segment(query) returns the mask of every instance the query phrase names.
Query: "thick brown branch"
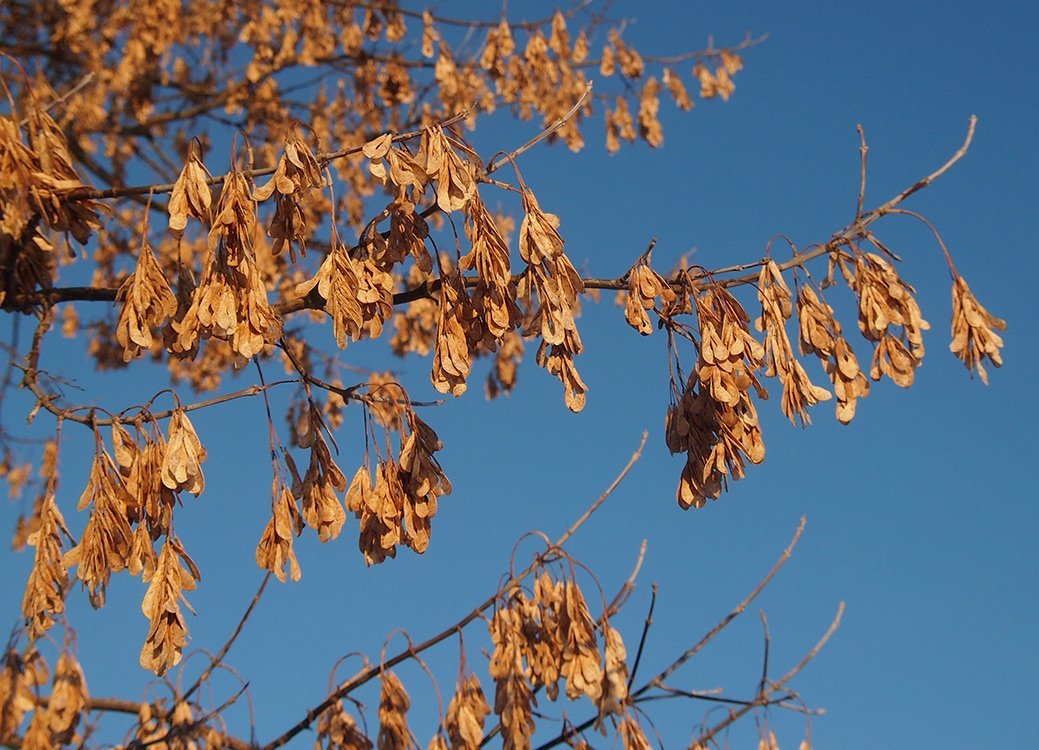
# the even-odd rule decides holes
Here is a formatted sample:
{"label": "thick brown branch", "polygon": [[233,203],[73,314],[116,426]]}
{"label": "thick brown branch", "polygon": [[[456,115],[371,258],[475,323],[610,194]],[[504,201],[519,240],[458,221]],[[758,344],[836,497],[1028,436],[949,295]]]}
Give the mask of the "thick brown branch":
{"label": "thick brown branch", "polygon": [[[69,200],[93,200],[173,192],[173,183],[131,186],[101,190],[90,188],[80,188],[67,192],[62,197]],[[353,154],[360,153],[364,145],[344,148],[315,155],[316,160],[323,166],[329,162]],[[415,130],[392,136],[392,142],[398,142],[413,139],[422,135],[423,130]],[[276,171],[276,166],[249,170],[244,173],[248,176],[255,177],[271,175]],[[463,120],[471,114],[467,109],[441,122],[444,128]],[[212,186],[221,185],[225,180],[225,176],[221,175],[210,178],[207,182]]]}

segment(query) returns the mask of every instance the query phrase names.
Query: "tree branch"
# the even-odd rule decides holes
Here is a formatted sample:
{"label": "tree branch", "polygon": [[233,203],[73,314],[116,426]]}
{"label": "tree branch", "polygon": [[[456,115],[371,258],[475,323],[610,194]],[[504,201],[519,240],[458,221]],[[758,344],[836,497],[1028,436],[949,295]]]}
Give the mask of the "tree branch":
{"label": "tree branch", "polygon": [[[547,553],[540,553],[525,570],[513,576],[491,596],[450,627],[417,645],[413,646],[349,679],[319,704],[307,711],[306,716],[273,740],[263,746],[262,750],[274,750],[285,745],[298,734],[306,729],[326,710],[346,695],[400,663],[422,652],[461,631],[497,601],[501,595],[538,568]],[[628,462],[611,484],[550,548],[550,550],[560,547],[575,533],[615,490],[640,458],[648,435],[644,432],[639,446]]]}

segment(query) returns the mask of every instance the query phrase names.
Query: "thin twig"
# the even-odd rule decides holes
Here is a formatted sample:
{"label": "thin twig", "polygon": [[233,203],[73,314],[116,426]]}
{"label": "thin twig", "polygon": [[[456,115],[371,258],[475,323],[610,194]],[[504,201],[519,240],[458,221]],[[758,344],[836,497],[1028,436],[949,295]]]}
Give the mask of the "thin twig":
{"label": "thin twig", "polygon": [[[171,740],[175,740],[180,737],[189,737],[198,729],[204,726],[207,721],[214,716],[220,715],[243,695],[248,688],[247,682],[233,695],[216,708],[206,713],[193,721],[181,724],[172,724],[165,735],[143,741],[135,739],[127,745],[127,750],[139,750],[161,744],[167,747],[171,745],[175,746],[179,743],[166,744]],[[246,744],[237,739],[237,743]],[[232,748],[235,745],[228,743]]]}
{"label": "thin twig", "polygon": [[489,175],[507,163],[511,163],[514,159],[556,132],[569,120],[574,117],[587,100],[593,88],[593,82],[589,81],[581,95],[571,109],[550,126],[542,131],[536,136],[521,146],[491,163],[484,171],[484,175]]}
{"label": "thin twig", "polygon": [[[43,108],[43,112],[48,112],[56,106],[66,101],[85,87],[94,79],[95,73],[92,71],[87,73],[72,87],[67,91],[52,100]],[[29,118],[27,117],[22,119],[19,123],[20,128],[25,127],[29,122]]]}
{"label": "thin twig", "polygon": [[[684,690],[664,685],[658,685],[656,689],[661,690],[664,694],[645,696],[636,701],[640,704],[660,700],[668,700],[676,698],[684,698],[732,705],[747,706],[760,705],[757,698],[748,700],[744,699],[729,698],[724,696],[715,694],[715,691],[706,691]],[[794,697],[792,693],[770,699],[770,704],[780,704]]]}
{"label": "thin twig", "polygon": [[638,671],[650,628],[653,622],[652,618],[659,586],[653,582],[651,589],[651,597],[649,606],[642,630],[634,661],[632,666],[627,684],[630,691]]}
{"label": "thin twig", "polygon": [[[700,747],[707,747],[714,737],[754,708],[767,705],[774,701],[769,697],[775,692],[786,691],[785,684],[803,669],[821,650],[836,631],[839,626],[844,610],[844,602],[840,602],[836,616],[822,637],[812,649],[790,670],[783,677],[776,681],[753,702],[736,711],[730,713],[725,719],[695,740],[690,746],[690,750]],[[788,696],[781,700],[788,700]]]}
{"label": "thin twig", "polygon": [[635,588],[635,581],[643,564],[647,546],[647,540],[644,539],[640,545],[639,551],[635,565],[630,575],[609,605],[604,608],[603,616],[600,618],[600,622],[605,622],[608,618],[613,616],[620,610],[631,595]]}
{"label": "thin twig", "polygon": [[554,547],[563,547],[572,536],[617,488],[641,457],[645,445],[648,438],[648,431],[644,431],[641,437],[640,444],[623,469],[609,486],[592,505],[588,507],[585,511],[554,543]]}
{"label": "thin twig", "polygon": [[866,187],[868,147],[866,141],[863,128],[860,123],[856,128],[860,138],[860,156],[861,160],[860,183],[856,213],[856,219],[862,216]]}
{"label": "thin twig", "polygon": [[688,649],[655,677],[640,688],[632,695],[636,697],[649,690],[656,683],[664,681],[687,661],[695,655],[733,620],[745,611],[748,606],[764,589],[789,559],[803,532],[806,522],[806,518],[802,517],[791,541],[768,573],[741,603],[728,614],[694,646]]}
{"label": "thin twig", "polygon": [[759,684],[759,694],[764,692],[766,685],[769,665],[770,645],[771,639],[767,619],[763,610],[759,613],[762,624],[764,633],[764,649],[762,671],[761,678]]}
{"label": "thin twig", "polygon": [[[68,420],[92,427],[110,426],[116,424],[130,425],[136,422],[141,413],[133,417],[113,417],[99,418],[93,415],[98,408],[83,406],[60,408],[53,403],[57,396],[45,392],[40,386],[36,378],[38,371],[33,367],[15,364],[26,373],[22,383],[37,397],[39,404],[48,412]],[[239,399],[254,396],[281,385],[302,382],[302,379],[281,379],[264,385],[255,385],[227,394],[158,412],[149,413],[148,417],[153,420],[161,420],[169,418],[178,411],[190,412]],[[86,411],[86,415],[75,414],[79,411]],[[120,412],[132,411],[134,406]]]}
{"label": "thin twig", "polygon": [[807,664],[814,659],[839,628],[845,608],[845,602],[841,601],[838,606],[837,612],[834,618],[825,633],[811,650],[792,668],[777,681],[773,684],[777,686],[788,682],[801,671],[802,671]]}
{"label": "thin twig", "polygon": [[218,653],[211,658],[210,663],[188,690],[184,694],[182,699],[187,700],[199,688],[212,672],[223,660],[236,640],[259,601],[270,579],[272,574],[269,570],[264,577],[258,589],[234,630]]}

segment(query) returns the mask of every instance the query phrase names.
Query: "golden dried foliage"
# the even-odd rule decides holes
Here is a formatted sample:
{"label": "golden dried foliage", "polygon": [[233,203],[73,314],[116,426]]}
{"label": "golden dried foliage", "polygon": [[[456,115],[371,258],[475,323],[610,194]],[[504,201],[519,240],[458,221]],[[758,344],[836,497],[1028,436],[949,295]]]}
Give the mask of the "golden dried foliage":
{"label": "golden dried foliage", "polygon": [[39,510],[39,520],[37,528],[28,538],[28,543],[35,547],[34,563],[28,578],[22,604],[22,614],[28,623],[30,638],[34,640],[42,635],[54,624],[55,617],[63,613],[65,592],[68,585],[68,576],[62,553],[62,534],[69,536],[65,523],[53,495],[47,493]]}
{"label": "golden dried foliage", "polygon": [[420,419],[410,408],[406,415],[409,432],[402,440],[399,458],[401,484],[406,494],[403,510],[403,519],[405,526],[404,541],[415,552],[422,553],[427,549],[431,530],[430,523],[438,508],[438,498],[451,492],[452,487],[434,454],[444,448],[435,431]]}
{"label": "golden dried foliage", "polygon": [[[137,503],[130,520],[138,522],[128,569],[134,575],[140,574],[142,567],[150,567],[155,558],[150,541],[168,532],[171,526],[173,510],[178,501],[176,479],[172,474],[182,477],[187,486],[201,485],[201,470],[197,463],[206,456],[190,425],[184,426],[175,412],[171,419],[171,430],[176,419],[176,453],[167,464],[169,446],[156,425],[149,431],[138,428],[138,438],[144,442],[140,446],[120,424],[112,424],[112,437],[116,463],[127,490]],[[164,470],[169,479],[164,481]]]}
{"label": "golden dried foliage", "polygon": [[802,354],[814,354],[821,360],[834,388],[836,396],[836,416],[839,421],[847,425],[854,416],[858,399],[867,396],[870,389],[869,382],[861,371],[853,350],[843,336],[841,326],[835,319],[833,309],[819,298],[811,287],[804,285],[799,290],[797,301],[797,312],[799,323],[799,347]]}
{"label": "golden dried foliage", "polygon": [[360,521],[359,546],[369,566],[396,556],[396,545],[404,544],[417,553],[423,553],[428,547],[431,530],[431,520],[437,512],[439,496],[451,493],[451,486],[434,454],[442,449],[443,445],[434,431],[420,419],[408,405],[406,393],[397,386],[392,391],[399,395],[400,416],[389,427],[400,431],[401,442],[398,461],[388,457],[377,462],[374,487],[371,480],[371,471],[367,463],[357,470],[346,492],[345,505]]}
{"label": "golden dried foliage", "polygon": [[584,291],[584,283],[563,250],[564,241],[558,232],[559,217],[542,211],[532,191],[523,190],[523,202],[525,214],[520,230],[519,246],[521,258],[528,264],[520,279],[519,292],[529,309],[531,292],[537,291],[538,305],[524,332],[528,334],[538,332],[543,338],[535,359],[537,364],[559,378],[565,389],[565,403],[572,412],[579,412],[584,406],[588,389],[578,373],[572,358],[584,350],[576,325],[578,295]]}
{"label": "golden dried foliage", "polygon": [[681,77],[669,68],[664,68],[662,75],[664,85],[667,87],[669,93],[674,101],[676,107],[684,111],[688,111],[693,108],[694,103],[690,97]]}
{"label": "golden dried foliage", "polygon": [[529,750],[531,737],[535,728],[535,723],[532,715],[536,700],[527,678],[527,671],[523,665],[524,643],[522,616],[518,610],[510,607],[502,607],[496,610],[490,624],[490,632],[494,647],[489,666],[489,673],[496,684],[494,710],[501,723],[504,750]]}
{"label": "golden dried foliage", "polygon": [[[64,522],[56,501],[56,449],[46,448],[40,474],[48,481],[15,539],[36,548],[22,606],[30,639],[38,639],[61,617],[72,565],[95,607],[102,605],[110,576],[125,569],[149,584],[141,607],[150,624],[139,663],[160,676],[180,662],[189,637],[181,607],[201,576],[172,530],[180,492],[202,493],[205,451],[178,397],[166,437],[147,407],[111,414],[113,456],[97,434],[97,410],[64,409],[35,371],[40,341],[55,318],[67,336],[89,335],[88,350],[100,369],[125,366],[145,352],[198,392],[217,389],[229,371],[283,349],[292,381],[303,385],[289,412],[293,446],[310,452],[303,476],[287,451],[272,485],[272,515],[256,548],[256,563],[282,581],[302,575],[292,544],[307,526],[325,543],[340,536],[350,511],[359,521],[358,545],[368,566],[393,558],[399,545],[425,552],[440,499],[452,489],[436,455],[444,448],[435,431],[418,417],[396,375],[372,374],[366,383],[344,388],[343,362],[314,348],[302,327],[283,330],[283,321],[330,318],[337,346],[379,336],[394,319],[393,352],[432,355],[431,381],[438,392],[462,395],[477,357],[492,354],[488,396],[512,392],[527,338],[540,338],[536,361],[564,384],[566,407],[580,412],[588,389],[573,363],[584,348],[576,324],[586,284],[565,252],[558,216],[545,212],[521,177],[518,190],[490,176],[542,138],[581,149],[584,122],[602,106],[608,152],[637,139],[661,147],[660,95],[684,111],[695,105],[680,74],[634,48],[602,17],[579,29],[573,8],[539,22],[460,23],[389,2],[330,4],[307,0],[250,7],[197,0],[99,4],[68,1],[58,13],[32,14],[4,28],[13,52],[75,87],[59,96],[40,72],[10,86],[11,111],[0,116],[0,306],[43,318],[24,376],[41,409],[94,430],[95,456],[78,509],[91,511],[80,541],[63,554]],[[810,382],[785,330],[795,308],[779,266],[767,258],[757,275],[759,343],[729,285],[753,284],[755,274],[680,270],[669,281],[651,269],[649,251],[621,278],[588,284],[621,291],[627,322],[643,336],[653,332],[651,309],[667,332],[674,373],[665,433],[670,451],[687,454],[676,497],[681,507],[702,506],[766,455],[751,389],[767,399],[756,373],[780,379],[783,412],[794,424],[810,422],[808,408],[832,394]],[[529,750],[535,726],[536,693],[595,703],[597,729],[613,723],[626,750],[650,748],[633,705],[624,642],[606,616],[594,620],[576,580],[551,574],[556,549],[539,558],[530,587],[518,576],[495,600],[490,668],[504,747]],[[859,249],[864,240],[885,252],[868,227],[888,206],[819,246],[858,297],[859,329],[875,348],[869,376],[909,386],[923,355],[924,320],[910,288],[885,258]],[[8,649],[0,673],[0,743],[28,747],[84,744],[76,731],[88,701],[83,672],[69,653],[60,655],[46,709],[37,695],[48,672],[38,652]],[[838,420],[848,423],[870,386],[829,307],[810,285],[801,285],[796,300],[801,354],[818,356],[834,388]],[[202,706],[178,695],[172,705],[140,703],[136,742],[178,750],[234,744],[221,731],[194,718]],[[1000,366],[1004,322],[988,313],[954,271],[952,351],[987,383],[983,359]],[[464,668],[430,750],[475,750],[486,742],[487,703],[478,679]],[[538,139],[485,163],[460,133],[502,107],[547,126]],[[407,725],[410,698],[394,674],[381,668],[378,750],[408,750],[418,746]],[[735,50],[713,48],[687,56],[701,98],[729,100],[742,60]],[[202,162],[208,124],[228,117],[250,135],[244,165],[232,153],[230,173],[214,180]],[[350,483],[333,459],[334,435],[349,400],[364,402],[365,455]],[[336,693],[317,719],[316,748],[372,749]],[[490,213],[478,187],[522,193],[519,256],[527,266],[514,277],[506,221]],[[54,288],[73,254],[57,252],[62,234],[92,245],[90,288]],[[52,316],[53,305],[115,299],[118,318],[80,318],[70,304]],[[309,103],[294,98],[285,83],[315,67],[320,80]],[[30,479],[30,467],[5,456],[0,471],[15,496]],[[142,165],[171,181],[179,165],[170,154],[185,155],[174,184],[127,188]],[[145,218],[168,191],[169,236],[155,236]],[[696,345],[697,363],[688,379],[677,366],[676,337]],[[440,253],[431,231],[453,229],[456,253]],[[598,67],[606,88],[592,99],[587,74]],[[106,185],[95,192],[78,175],[83,168]],[[344,225],[357,232],[353,248],[339,238]],[[386,431],[385,451],[374,436],[380,424]],[[459,212],[470,250],[460,247]],[[561,739],[587,749],[566,730]],[[696,326],[677,319],[696,312]],[[110,223],[99,219],[112,200]]]}
{"label": "golden dried foliage", "polygon": [[[886,376],[902,387],[909,387],[913,382],[916,368],[921,362],[924,355],[922,332],[931,327],[923,318],[913,295],[915,290],[903,281],[889,263],[875,253],[855,253],[853,272],[849,269],[842,254],[831,255],[831,262],[837,263],[849,286],[859,295],[859,329],[864,336],[876,345],[870,375],[874,381]],[[901,327],[901,332],[896,335],[891,327]]]}
{"label": "golden dried foliage", "polygon": [[8,486],[8,495],[9,499],[15,499],[21,496],[23,489],[30,479],[31,473],[31,464],[25,463],[15,466],[10,466],[8,458],[10,457],[6,456],[0,474]]}
{"label": "golden dried foliage", "polygon": [[315,750],[371,750],[374,746],[371,740],[358,729],[355,720],[345,709],[343,703],[340,699],[327,709],[318,717],[317,730],[317,737],[315,741]]}
{"label": "golden dried foliage", "polygon": [[147,702],[142,702],[138,708],[137,717],[137,725],[135,733],[136,740],[142,743],[156,743],[165,738],[169,729],[168,714],[161,704],[153,705]]}
{"label": "golden dried foliage", "polygon": [[138,256],[136,268],[119,288],[116,299],[122,303],[116,326],[116,339],[123,348],[123,361],[129,362],[143,351],[151,351],[155,343],[151,330],[161,327],[165,321],[176,313],[178,308],[177,300],[163,273],[153,252],[145,239],[142,243]]}
{"label": "golden dried foliage", "polygon": [[450,750],[479,750],[484,736],[484,726],[486,717],[491,711],[477,676],[469,672],[465,677],[460,676],[453,696],[449,704],[444,722],[444,727],[450,741]]}
{"label": "golden dried foliage", "polygon": [[286,581],[285,566],[289,565],[291,580],[298,581],[301,576],[301,570],[293,548],[293,537],[301,535],[303,527],[303,520],[293,493],[275,476],[272,488],[272,516],[265,529],[256,550],[256,562],[260,568],[272,572],[282,582]]}
{"label": "golden dried foliage", "polygon": [[491,348],[519,324],[520,312],[515,303],[515,290],[512,284],[508,244],[494,219],[480,198],[476,192],[466,207],[465,230],[473,249],[459,260],[459,268],[463,271],[476,269],[477,279],[472,305],[480,319],[485,336],[481,344],[484,348]]}
{"label": "golden dried foliage", "polygon": [[619,733],[625,750],[651,750],[651,746],[641,726],[631,712],[627,712],[620,722],[619,727]]}
{"label": "golden dried foliage", "polygon": [[36,704],[34,690],[46,683],[49,678],[49,671],[43,658],[35,648],[30,646],[22,654],[13,648],[8,648],[0,662],[0,742],[7,743],[15,736],[24,716],[35,708]]}
{"label": "golden dried foliage", "polygon": [[778,377],[782,386],[781,410],[794,425],[799,421],[803,427],[811,422],[807,408],[832,397],[831,393],[825,389],[812,384],[803,366],[794,356],[792,346],[786,331],[786,322],[792,315],[791,293],[784,280],[778,266],[772,259],[762,266],[758,281],[758,297],[762,307],[762,316],[755,321],[756,330],[765,332],[764,350],[765,377]]}
{"label": "golden dried foliage", "polygon": [[75,743],[77,738],[76,730],[87,709],[89,694],[84,673],[80,664],[70,652],[62,652],[55,666],[51,693],[48,699],[46,712],[36,711],[45,715],[49,741],[58,746]]}
{"label": "golden dried foliage", "polygon": [[485,390],[488,398],[492,399],[502,394],[510,395],[516,384],[518,371],[525,349],[522,336],[517,331],[511,331],[504,336],[495,353],[493,366],[488,375],[485,385]]}
{"label": "golden dried foliage", "polygon": [[724,49],[719,53],[720,63],[712,71],[706,64],[698,63],[693,70],[693,75],[699,80],[701,87],[700,94],[702,98],[707,99],[718,97],[727,102],[736,88],[731,77],[742,68],[742,60],[739,55]]}
{"label": "golden dried foliage", "polygon": [[420,148],[421,154],[424,158],[423,168],[426,174],[435,181],[437,206],[446,213],[463,210],[468,202],[476,193],[476,185],[473,166],[459,157],[455,152],[451,143],[439,125],[432,125],[424,131]]}
{"label": "golden dried foliage", "polygon": [[553,579],[547,571],[543,571],[534,583],[533,598],[528,599],[523,592],[517,592],[514,602],[523,617],[524,655],[529,669],[532,686],[536,688],[545,687],[549,700],[557,700],[559,692],[558,681],[561,675],[567,636],[563,628],[566,620],[566,582]]}
{"label": "golden dried foliage", "polygon": [[68,135],[29,90],[25,111],[21,115],[16,111],[0,116],[0,262],[5,271],[4,288],[0,288],[0,304],[7,304],[7,295],[34,291],[37,286],[50,287],[52,264],[49,254],[55,246],[46,233],[69,233],[81,244],[86,242],[100,225],[99,204],[93,201],[69,200],[69,194],[85,186],[76,171],[69,147]]}
{"label": "golden dried foliage", "polygon": [[395,283],[392,273],[381,266],[373,257],[370,256],[362,261],[357,268],[359,286],[356,298],[360,304],[362,322],[361,327],[362,335],[374,339],[381,335],[385,322],[390,319],[393,312],[393,291]]}
{"label": "golden dried foliage", "polygon": [[309,146],[299,134],[299,128],[292,127],[274,173],[266,184],[253,191],[253,201],[262,202],[276,194],[276,208],[269,227],[269,235],[274,238],[272,253],[277,256],[288,243],[291,259],[295,261],[295,245],[303,255],[306,251],[307,223],[303,203],[307,198],[311,189],[325,187],[325,182],[321,168]]}
{"label": "golden dried foliage", "polygon": [[91,603],[94,607],[104,606],[105,590],[112,573],[117,573],[126,568],[130,560],[133,535],[128,516],[130,509],[136,507],[136,500],[129,492],[111,457],[102,444],[99,434],[96,438],[97,446],[87,486],[80,498],[78,510],[91,506],[90,517],[78,544],[65,553],[62,561],[66,568],[77,567],[77,577],[88,590]]}
{"label": "golden dried foliage", "polygon": [[477,312],[473,308],[472,301],[466,292],[459,274],[455,273],[442,280],[434,345],[434,355],[431,376],[432,384],[440,393],[450,393],[456,397],[461,396],[467,388],[466,379],[470,372],[474,350],[481,338]]}
{"label": "golden dried foliage", "polygon": [[233,169],[225,178],[208,241],[209,256],[202,280],[193,294],[190,305],[182,317],[171,324],[175,333],[170,344],[171,352],[179,356],[194,357],[199,338],[217,337],[229,342],[234,353],[242,359],[248,359],[279,338],[281,331],[281,320],[268,303],[266,286],[253,251],[256,223],[256,206],[245,177],[239,170]]}
{"label": "golden dried foliage", "polygon": [[197,436],[193,426],[184,410],[178,408],[170,418],[168,438],[162,457],[160,472],[162,483],[165,487],[174,492],[186,491],[197,496],[203,491],[205,483],[201,467],[201,463],[207,459],[207,453]]}
{"label": "golden dried foliage", "polygon": [[[43,446],[38,475],[44,483],[44,490],[37,495],[29,512],[21,513],[15,524],[15,531],[11,544],[12,550],[21,551],[28,545],[30,536],[39,529],[42,519],[42,509],[49,490],[56,486],[58,478],[57,460],[58,456],[58,441],[54,439],[47,439]],[[20,494],[22,486],[29,480],[31,465],[27,464],[11,467],[12,455],[8,449],[0,459],[0,478],[9,483],[9,497],[14,489]]]}
{"label": "golden dried foliage", "polygon": [[568,580],[564,584],[562,606],[559,613],[559,630],[562,642],[560,674],[566,681],[566,695],[572,700],[584,695],[594,701],[600,699],[602,687],[602,669],[594,623],[582,594],[575,582]]}
{"label": "golden dried foliage", "polygon": [[606,110],[606,148],[609,153],[616,153],[620,148],[620,141],[623,140],[630,143],[634,141],[636,137],[635,123],[630,111],[627,99],[617,96],[614,111]]}
{"label": "golden dried foliage", "polygon": [[659,100],[660,84],[655,77],[650,77],[645,84],[640,97],[638,118],[639,126],[639,135],[653,148],[662,146],[664,141],[663,128],[658,118],[660,105]]}
{"label": "golden dried foliage", "polygon": [[[656,309],[658,313],[669,308],[676,300],[676,296],[669,283],[649,267],[650,255],[648,251],[629,271],[627,275],[628,292],[625,301],[625,320],[642,335],[652,334],[653,327],[647,311]],[[660,308],[656,308],[656,298],[660,298]]]}
{"label": "golden dried foliage", "polygon": [[346,519],[346,513],[335,491],[344,492],[347,486],[346,478],[333,460],[322,430],[326,429],[320,412],[312,405],[307,420],[309,428],[300,438],[299,445],[303,448],[310,448],[310,461],[299,490],[302,498],[302,517],[304,522],[318,533],[319,541],[325,542],[338,536]]}
{"label": "golden dried foliage", "polygon": [[995,331],[1006,331],[1007,327],[1005,321],[992,315],[977,302],[963,277],[955,273],[953,290],[952,341],[949,348],[967,367],[972,373],[976,369],[981,380],[988,385],[988,375],[981,361],[987,358],[996,367],[1002,366],[1002,358],[1000,350],[1003,346],[1003,340]]}
{"label": "golden dried foliage", "polygon": [[51,740],[45,711],[38,710],[33,713],[28,727],[25,732],[22,745],[27,750],[55,750],[58,746]]}
{"label": "golden dried foliage", "polygon": [[339,349],[345,349],[349,338],[356,340],[360,338],[364,319],[362,313],[360,299],[360,282],[355,264],[341,243],[335,242],[313,278],[297,286],[296,293],[303,298],[315,291],[325,302],[324,307],[333,323],[333,333]]}
{"label": "golden dried foliage", "polygon": [[425,187],[435,175],[427,173],[425,166],[419,160],[403,149],[394,147],[392,134],[386,133],[364,145],[362,152],[370,161],[369,172],[383,185],[391,183],[398,188],[398,201],[407,201],[407,189],[412,188],[412,197],[416,199],[421,198]]}
{"label": "golden dried foliage", "polygon": [[146,573],[144,581],[150,583],[141,605],[142,612],[150,621],[148,633],[140,655],[140,665],[160,676],[181,661],[183,649],[187,642],[187,629],[181,609],[181,604],[191,609],[182,592],[194,590],[200,578],[199,571],[176,537],[171,534],[164,543],[155,568],[149,577]]}
{"label": "golden dried foliage", "polygon": [[189,151],[187,159],[173,187],[168,205],[169,218],[168,227],[175,236],[179,236],[186,227],[188,217],[194,218],[205,224],[209,222],[212,203],[212,192],[207,180],[209,176],[194,145]]}
{"label": "golden dried foliage", "polygon": [[379,714],[380,728],[377,740],[377,750],[411,750],[415,743],[408,726],[406,714],[411,705],[410,699],[402,684],[392,671],[387,670],[381,674],[381,693],[378,714]]}
{"label": "golden dried foliage", "polygon": [[763,365],[764,348],[749,332],[747,314],[733,296],[721,286],[714,285],[695,297],[701,336],[699,356],[695,371],[666,414],[666,441],[672,453],[686,452],[687,460],[679,484],[677,498],[681,508],[700,507],[709,499],[717,499],[730,478],[735,480],[745,476],[745,460],[760,464],[765,454],[756,409],[749,393],[752,386],[761,398],[768,397],[753,373]]}
{"label": "golden dried foliage", "polygon": [[[353,512],[360,522],[359,547],[368,565],[381,563],[388,557],[395,557],[397,544],[400,540],[400,507],[396,501],[403,493],[399,492],[391,496],[387,492],[386,470],[381,462],[377,468],[376,487],[372,485],[371,472],[368,466],[362,465],[356,472],[346,493],[345,504],[348,511]],[[396,477],[391,473],[391,479]]]}
{"label": "golden dried foliage", "polygon": [[607,623],[603,626],[604,642],[604,661],[601,690],[597,700],[598,714],[598,725],[601,726],[605,716],[622,714],[628,697],[628,687],[629,673],[626,661],[627,654],[621,633]]}
{"label": "golden dried foliage", "polygon": [[[517,587],[502,597],[489,626],[494,649],[488,670],[496,683],[495,710],[501,721],[504,742],[507,747],[528,748],[534,729],[535,692],[543,687],[549,700],[558,700],[561,679],[566,697],[571,700],[587,698],[599,708],[598,727],[607,715],[618,715],[624,712],[627,699],[627,678],[626,653],[620,634],[605,622],[598,623],[592,618],[578,584],[571,578],[554,578],[545,568],[536,575],[531,595]],[[598,628],[605,634],[601,653],[596,633]]]}

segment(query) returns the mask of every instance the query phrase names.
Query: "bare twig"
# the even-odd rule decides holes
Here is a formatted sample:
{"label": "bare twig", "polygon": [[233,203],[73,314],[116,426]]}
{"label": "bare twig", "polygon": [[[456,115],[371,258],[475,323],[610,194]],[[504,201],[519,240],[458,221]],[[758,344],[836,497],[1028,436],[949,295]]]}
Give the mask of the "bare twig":
{"label": "bare twig", "polygon": [[269,570],[265,575],[258,589],[234,630],[219,652],[212,657],[208,666],[182,696],[182,700],[188,700],[195,691],[200,687],[213,671],[223,660],[236,640],[259,601],[272,575]]}
{"label": "bare twig", "polygon": [[649,606],[640,637],[634,661],[629,675],[628,684],[629,691],[633,684],[639,668],[644,648],[652,622],[652,618],[659,587],[654,583],[651,588],[651,597]]}
{"label": "bare twig", "polygon": [[556,132],[569,120],[574,117],[587,100],[593,88],[593,82],[589,81],[581,95],[571,109],[550,126],[541,131],[538,135],[521,146],[492,162],[484,171],[484,175],[489,175],[507,163],[511,163],[516,158]]}
{"label": "bare twig", "polygon": [[600,623],[615,615],[621,609],[633,592],[635,588],[635,581],[643,564],[648,542],[645,539],[641,542],[636,563],[631,573],[615,597],[605,608]]}
{"label": "bare twig", "polygon": [[[821,650],[836,631],[839,626],[843,613],[845,604],[841,602],[835,617],[822,637],[812,649],[792,668],[783,677],[776,681],[772,681],[770,687],[761,693],[756,700],[731,713],[723,720],[695,740],[690,746],[690,750],[699,747],[707,747],[714,737],[755,708],[767,705],[774,702],[770,696],[778,691],[785,691],[785,684],[803,669]],[[789,696],[782,699],[787,700]]]}
{"label": "bare twig", "polygon": [[763,611],[759,613],[763,628],[764,642],[764,647],[762,671],[761,679],[759,683],[759,694],[764,692],[766,685],[769,665],[770,645],[771,641],[767,618]]}
{"label": "bare twig", "polygon": [[867,162],[868,147],[866,141],[863,128],[860,123],[857,127],[857,131],[860,137],[860,155],[861,159],[860,184],[856,213],[856,218],[862,217],[863,208],[866,188]]}
{"label": "bare twig", "polygon": [[[110,426],[117,423],[126,425],[133,424],[141,413],[133,417],[111,417],[99,418],[94,415],[98,407],[81,406],[62,408],[55,405],[56,395],[46,393],[36,380],[39,373],[33,366],[15,365],[24,371],[23,385],[30,390],[44,409],[55,416],[92,427]],[[230,393],[158,412],[152,412],[147,415],[150,419],[157,420],[167,419],[179,410],[190,412],[239,399],[259,395],[272,388],[286,384],[303,382],[299,379],[281,379],[264,385],[255,385]],[[135,411],[134,406],[120,412]],[[86,412],[85,416],[75,412]]]}
{"label": "bare twig", "polygon": [[655,677],[640,688],[633,695],[637,697],[649,690],[656,683],[664,681],[687,661],[695,655],[733,620],[745,611],[748,606],[764,589],[789,559],[801,536],[805,527],[806,519],[802,517],[791,541],[767,574],[742,602],[738,605],[692,647],[688,649]]}
{"label": "bare twig", "polygon": [[585,511],[554,543],[554,547],[563,547],[573,535],[616,489],[624,479],[641,457],[646,442],[648,438],[648,432],[644,431],[638,447],[620,473],[595,502],[590,505]]}
{"label": "bare twig", "polygon": [[788,682],[801,671],[806,667],[808,663],[814,659],[839,628],[845,608],[845,602],[839,602],[837,613],[825,633],[811,650],[800,661],[778,680],[773,683],[774,686],[782,685]]}
{"label": "bare twig", "polygon": [[[73,86],[62,94],[49,102],[43,109],[44,112],[48,112],[56,106],[64,102],[87,86],[95,77],[95,72],[88,72]],[[29,123],[29,118],[23,118],[19,123],[19,127],[24,127]]]}

